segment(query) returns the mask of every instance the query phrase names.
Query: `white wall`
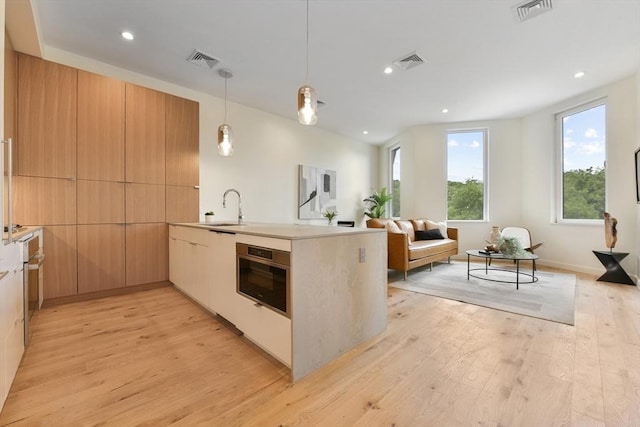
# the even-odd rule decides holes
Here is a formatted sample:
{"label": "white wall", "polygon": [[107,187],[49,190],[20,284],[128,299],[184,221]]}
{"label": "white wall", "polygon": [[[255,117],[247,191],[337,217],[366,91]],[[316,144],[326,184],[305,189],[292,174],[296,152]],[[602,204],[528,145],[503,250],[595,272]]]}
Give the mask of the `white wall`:
{"label": "white wall", "polygon": [[[222,158],[217,153],[217,128],[224,119],[224,100],[60,50],[48,47],[44,51],[44,59],[105,75],[200,102],[200,214],[210,210],[216,211],[216,220],[234,220],[238,217],[236,195],[230,195],[226,209],[222,209],[222,195],[227,188],[235,188],[241,193],[245,218],[248,222],[310,223],[325,224],[326,220],[297,220],[298,165],[302,164],[337,171],[337,199],[338,220],[353,220],[363,226],[363,200],[378,181],[378,151],[376,147],[317,128],[300,125],[294,110],[288,119],[228,101],[227,121],[234,129],[235,149],[233,157]],[[233,91],[233,84],[243,84],[232,79],[228,90]],[[212,72],[212,82],[219,78]]]}
{"label": "white wall", "polygon": [[493,225],[504,226],[521,224],[520,203],[521,181],[521,171],[520,120],[498,120],[492,121],[472,122],[418,126],[411,128],[392,140],[382,148],[380,153],[382,169],[380,185],[388,185],[388,146],[400,142],[401,150],[401,218],[427,217],[438,221],[446,219],[447,203],[447,131],[452,130],[488,128],[489,216],[488,221],[448,221],[449,226],[459,227],[459,258],[465,258],[465,250],[484,246]]}
{"label": "white wall", "polygon": [[635,194],[634,150],[638,144],[636,134],[637,129],[636,80],[634,76],[565,101],[525,117],[522,122],[522,154],[523,162],[522,213],[523,223],[529,227],[536,238],[545,242],[541,255],[545,264],[598,274],[605,272],[591,250],[606,250],[603,223],[588,225],[557,224],[553,221],[556,172],[556,151],[554,114],[601,97],[607,96],[607,209],[618,221],[618,241],[614,251],[631,253],[622,263],[626,271],[633,274],[636,270],[637,247],[637,212]]}

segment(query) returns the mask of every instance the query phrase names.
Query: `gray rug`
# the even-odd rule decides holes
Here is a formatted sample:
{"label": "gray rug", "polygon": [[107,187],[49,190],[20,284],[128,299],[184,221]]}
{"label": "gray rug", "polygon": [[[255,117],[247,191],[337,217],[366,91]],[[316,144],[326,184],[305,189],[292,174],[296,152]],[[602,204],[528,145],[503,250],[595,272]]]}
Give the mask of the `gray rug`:
{"label": "gray rug", "polygon": [[[485,277],[484,264],[472,263],[471,268],[482,269],[471,273],[481,277],[513,281],[513,283],[500,283],[471,277],[467,281],[467,262],[452,262],[451,264],[441,263],[434,263],[432,272],[428,266],[410,271],[406,281],[402,281],[402,273],[394,272],[389,274],[389,286],[397,288],[491,308],[571,325],[574,325],[574,303],[576,279],[574,275],[536,271],[535,275],[539,280],[534,283],[521,283],[532,279],[527,276],[521,276],[519,290],[516,290],[515,279],[515,272],[507,273],[491,270]],[[521,271],[531,274],[531,264],[522,262]],[[508,268],[514,267],[509,263],[502,263],[493,267]]]}

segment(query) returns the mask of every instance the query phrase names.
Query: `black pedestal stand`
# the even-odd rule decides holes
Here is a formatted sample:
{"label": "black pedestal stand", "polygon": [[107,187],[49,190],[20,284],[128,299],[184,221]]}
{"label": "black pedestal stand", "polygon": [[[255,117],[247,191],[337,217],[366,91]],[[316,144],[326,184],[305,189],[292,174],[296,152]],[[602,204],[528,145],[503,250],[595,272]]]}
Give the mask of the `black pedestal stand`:
{"label": "black pedestal stand", "polygon": [[600,277],[596,280],[624,284],[635,285],[633,281],[624,270],[619,263],[628,255],[628,253],[616,252],[596,251],[594,250],[593,252],[607,271]]}

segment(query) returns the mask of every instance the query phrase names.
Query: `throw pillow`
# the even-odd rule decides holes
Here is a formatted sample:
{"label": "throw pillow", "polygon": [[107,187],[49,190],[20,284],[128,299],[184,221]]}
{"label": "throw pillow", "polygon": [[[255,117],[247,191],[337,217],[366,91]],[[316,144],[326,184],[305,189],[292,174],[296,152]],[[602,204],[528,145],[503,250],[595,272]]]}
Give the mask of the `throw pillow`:
{"label": "throw pillow", "polygon": [[433,228],[435,229],[430,229],[422,231],[423,230],[419,230],[415,232],[416,236],[416,240],[429,240],[444,239],[444,237],[441,233],[439,228]]}
{"label": "throw pillow", "polygon": [[388,220],[385,224],[385,228],[386,228],[388,232],[396,233],[400,233],[402,232],[395,222],[391,220]]}
{"label": "throw pillow", "polygon": [[426,222],[427,230],[436,228],[440,230],[440,232],[443,236],[447,236],[447,225],[445,221],[438,222],[430,221],[432,220],[427,220]]}

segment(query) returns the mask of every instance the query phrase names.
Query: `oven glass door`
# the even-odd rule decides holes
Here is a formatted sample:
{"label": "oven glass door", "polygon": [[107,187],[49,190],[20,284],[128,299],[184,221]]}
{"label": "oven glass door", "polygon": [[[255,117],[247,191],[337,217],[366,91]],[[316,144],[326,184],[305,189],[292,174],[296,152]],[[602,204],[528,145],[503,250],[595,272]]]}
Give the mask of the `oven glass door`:
{"label": "oven glass door", "polygon": [[287,303],[288,295],[288,279],[289,267],[267,262],[269,261],[259,260],[246,256],[238,255],[238,292],[247,296],[254,300],[283,314],[288,317]]}

